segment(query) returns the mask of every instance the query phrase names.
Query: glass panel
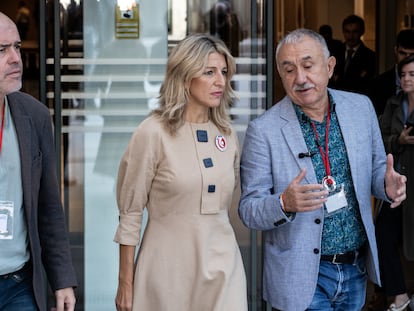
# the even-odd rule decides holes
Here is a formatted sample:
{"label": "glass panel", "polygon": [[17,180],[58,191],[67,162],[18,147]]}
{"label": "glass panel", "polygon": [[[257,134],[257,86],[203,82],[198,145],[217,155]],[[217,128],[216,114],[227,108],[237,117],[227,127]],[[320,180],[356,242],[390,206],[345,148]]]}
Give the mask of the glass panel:
{"label": "glass panel", "polygon": [[[242,146],[245,132],[248,122],[265,111],[266,107],[266,55],[263,1],[252,1],[246,0],[236,1],[194,0],[188,2],[188,22],[187,26],[189,32],[206,32],[214,35],[222,39],[236,58],[237,72],[233,80],[233,86],[240,98],[235,101],[231,109],[233,123],[238,133],[240,144]],[[265,310],[266,306],[262,303],[261,286],[261,243],[262,237],[260,233],[249,230],[245,228],[238,217],[237,208],[233,208],[230,212],[231,220],[237,236],[246,270],[248,280],[249,310]]]}

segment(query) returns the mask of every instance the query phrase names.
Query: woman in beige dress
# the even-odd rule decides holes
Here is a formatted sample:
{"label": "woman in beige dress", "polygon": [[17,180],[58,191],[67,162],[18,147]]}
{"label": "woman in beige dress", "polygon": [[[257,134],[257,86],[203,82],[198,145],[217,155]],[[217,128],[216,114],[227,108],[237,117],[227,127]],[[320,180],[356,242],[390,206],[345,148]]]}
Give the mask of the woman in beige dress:
{"label": "woman in beige dress", "polygon": [[[229,221],[228,210],[234,201],[239,185],[239,152],[236,131],[232,128],[227,110],[234,95],[230,82],[236,68],[234,60],[223,42],[206,34],[193,34],[181,41],[172,51],[167,64],[166,76],[160,91],[159,108],[151,113],[136,129],[120,163],[117,187],[117,196],[120,220],[114,240],[120,244],[119,281],[116,302],[117,310],[158,311],[247,311],[246,282],[242,260],[233,229]],[[144,207],[148,212],[148,220],[143,237],[140,236]],[[135,255],[136,245],[140,245],[137,260]]]}

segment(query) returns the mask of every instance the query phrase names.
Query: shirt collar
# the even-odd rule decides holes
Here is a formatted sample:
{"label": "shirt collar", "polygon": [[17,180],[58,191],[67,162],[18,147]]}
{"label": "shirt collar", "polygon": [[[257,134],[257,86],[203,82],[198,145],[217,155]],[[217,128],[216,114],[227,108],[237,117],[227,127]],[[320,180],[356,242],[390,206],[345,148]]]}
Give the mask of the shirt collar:
{"label": "shirt collar", "polygon": [[352,48],[347,45],[346,46],[346,51],[353,50],[354,53],[358,50],[361,45],[361,43],[359,43],[359,44],[353,47]]}
{"label": "shirt collar", "polygon": [[[292,102],[297,116],[300,123],[306,123],[310,121],[311,120],[302,109],[300,106],[293,102]],[[335,111],[335,107],[336,105],[332,96],[330,92],[328,90],[328,95],[330,106],[331,113]]]}

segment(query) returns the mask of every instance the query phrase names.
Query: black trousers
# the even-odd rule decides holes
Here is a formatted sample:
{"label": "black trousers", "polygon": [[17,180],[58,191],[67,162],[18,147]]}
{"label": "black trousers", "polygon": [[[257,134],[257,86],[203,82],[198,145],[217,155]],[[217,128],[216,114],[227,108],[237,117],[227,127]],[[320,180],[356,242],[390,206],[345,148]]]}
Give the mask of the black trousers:
{"label": "black trousers", "polygon": [[393,296],[406,293],[406,286],[403,267],[401,261],[400,252],[402,244],[402,206],[395,208],[390,208],[388,203],[384,202],[382,207],[377,217],[375,227],[378,250],[382,289],[376,287],[376,291],[383,291],[388,296]]}

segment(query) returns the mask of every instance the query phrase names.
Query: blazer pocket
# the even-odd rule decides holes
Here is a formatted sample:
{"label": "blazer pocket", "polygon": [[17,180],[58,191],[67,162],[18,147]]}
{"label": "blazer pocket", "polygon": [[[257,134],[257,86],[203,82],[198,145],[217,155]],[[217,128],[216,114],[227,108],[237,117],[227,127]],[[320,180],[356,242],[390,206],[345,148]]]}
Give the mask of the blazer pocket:
{"label": "blazer pocket", "polygon": [[33,158],[33,162],[32,162],[34,166],[37,163],[41,163],[42,157],[42,153],[40,150],[36,153],[35,154]]}
{"label": "blazer pocket", "polygon": [[32,160],[32,175],[33,179],[39,178],[40,176],[41,171],[42,167],[42,160],[43,156],[41,151],[39,150],[38,152],[34,154],[34,156]]}

